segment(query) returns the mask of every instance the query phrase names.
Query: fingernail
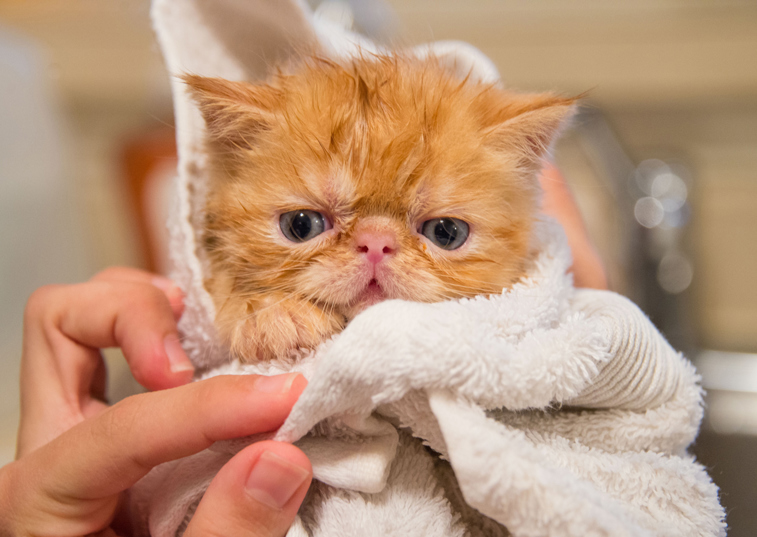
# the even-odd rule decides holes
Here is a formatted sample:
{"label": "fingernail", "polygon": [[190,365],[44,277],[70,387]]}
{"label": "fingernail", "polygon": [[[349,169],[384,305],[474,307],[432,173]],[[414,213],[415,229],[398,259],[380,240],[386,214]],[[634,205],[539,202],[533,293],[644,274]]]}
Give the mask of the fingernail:
{"label": "fingernail", "polygon": [[165,351],[169,360],[170,370],[175,373],[187,371],[194,371],[194,367],[184,352],[178,338],[175,334],[171,334],[165,337],[164,342]]}
{"label": "fingernail", "polygon": [[309,477],[309,471],[269,451],[265,451],[254,465],[246,483],[246,488],[249,494],[258,501],[274,509],[280,510],[285,506],[295,493]]}
{"label": "fingernail", "polygon": [[151,281],[152,285],[162,290],[167,294],[174,291],[174,289],[179,290],[179,287],[173,281],[168,278],[161,276],[155,276]]}
{"label": "fingernail", "polygon": [[286,393],[290,391],[293,383],[300,375],[299,373],[289,373],[291,374],[286,374],[271,376],[259,376],[254,385],[255,390],[265,393]]}

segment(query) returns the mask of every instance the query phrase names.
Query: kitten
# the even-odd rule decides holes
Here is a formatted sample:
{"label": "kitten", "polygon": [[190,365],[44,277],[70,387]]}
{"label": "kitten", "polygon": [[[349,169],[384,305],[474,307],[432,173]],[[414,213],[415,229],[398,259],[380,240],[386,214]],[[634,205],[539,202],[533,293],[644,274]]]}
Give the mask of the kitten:
{"label": "kitten", "polygon": [[343,64],[315,57],[305,61],[291,74],[279,74],[268,83],[258,85],[189,75],[184,77],[206,121],[212,181],[207,201],[203,246],[210,264],[210,277],[204,282],[217,307],[216,328],[235,356],[244,361],[272,359],[299,347],[311,348],[343,329],[346,323],[365,308],[387,298],[429,302],[501,292],[522,277],[528,264],[531,227],[538,209],[538,172],[546,151],[563,121],[572,114],[575,100],[550,94],[515,94],[491,85],[459,79],[435,58],[419,59],[397,55],[362,57]]}

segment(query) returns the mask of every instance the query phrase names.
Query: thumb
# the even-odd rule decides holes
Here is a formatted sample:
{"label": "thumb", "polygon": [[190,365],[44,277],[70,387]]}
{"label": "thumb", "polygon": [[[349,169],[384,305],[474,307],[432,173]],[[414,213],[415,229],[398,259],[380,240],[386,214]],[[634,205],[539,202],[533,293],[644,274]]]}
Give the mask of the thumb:
{"label": "thumb", "polygon": [[184,534],[185,537],[200,537],[217,536],[232,537],[239,535],[258,537],[281,537],[287,533],[306,494],[312,478],[312,468],[305,454],[293,445],[271,441],[263,441],[249,446],[231,459],[215,477],[208,488]]}

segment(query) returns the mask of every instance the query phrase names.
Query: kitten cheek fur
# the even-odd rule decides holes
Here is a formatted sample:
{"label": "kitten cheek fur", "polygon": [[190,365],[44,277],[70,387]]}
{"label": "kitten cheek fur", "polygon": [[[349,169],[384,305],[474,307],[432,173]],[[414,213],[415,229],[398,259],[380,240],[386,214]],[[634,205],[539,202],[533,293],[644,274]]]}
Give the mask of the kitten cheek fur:
{"label": "kitten cheek fur", "polygon": [[[188,75],[184,77],[206,121],[212,183],[205,209],[204,245],[211,266],[205,285],[216,304],[218,332],[241,361],[274,358],[298,348],[312,348],[341,329],[359,311],[355,299],[374,277],[355,247],[355,234],[367,221],[381,222],[381,230],[396,237],[397,252],[377,265],[375,273],[385,297],[428,302],[502,292],[523,276],[528,262],[532,223],[538,209],[537,172],[559,128],[573,112],[575,101],[550,94],[523,95],[457,78],[432,57],[423,60],[396,55],[357,58],[344,65],[314,57],[304,61],[289,74],[279,74],[267,84],[257,85]],[[327,214],[335,226],[331,233],[301,244],[287,243],[277,228],[276,213],[306,208]],[[417,230],[425,219],[450,215],[470,223],[471,235],[461,249],[447,253],[420,238]]]}

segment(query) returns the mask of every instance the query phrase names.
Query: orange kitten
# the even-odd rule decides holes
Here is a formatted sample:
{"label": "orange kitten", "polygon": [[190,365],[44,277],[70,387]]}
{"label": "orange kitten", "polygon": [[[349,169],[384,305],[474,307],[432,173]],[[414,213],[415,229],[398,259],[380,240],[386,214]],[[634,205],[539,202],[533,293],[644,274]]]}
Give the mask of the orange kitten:
{"label": "orange kitten", "polygon": [[204,244],[212,273],[205,283],[217,307],[216,327],[236,357],[244,361],[273,358],[300,347],[311,348],[343,328],[348,321],[368,306],[390,298],[427,302],[501,292],[519,279],[526,269],[532,223],[538,208],[537,173],[545,152],[564,119],[572,113],[575,101],[550,94],[522,95],[456,77],[436,60],[389,55],[360,58],[342,64],[319,58],[308,59],[291,75],[278,74],[270,83],[258,85],[194,76],[185,77],[207,123],[212,182],[205,210]]}

